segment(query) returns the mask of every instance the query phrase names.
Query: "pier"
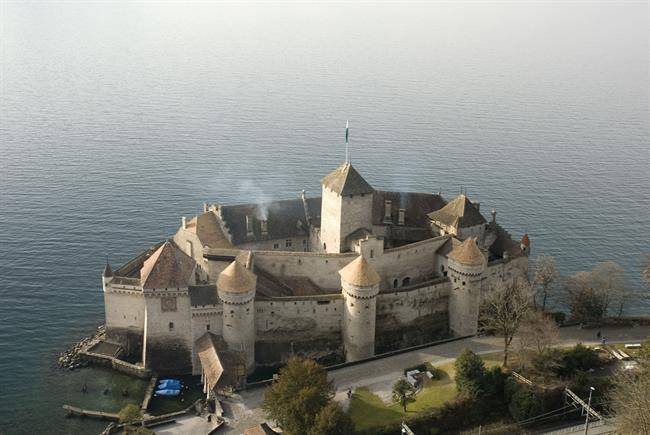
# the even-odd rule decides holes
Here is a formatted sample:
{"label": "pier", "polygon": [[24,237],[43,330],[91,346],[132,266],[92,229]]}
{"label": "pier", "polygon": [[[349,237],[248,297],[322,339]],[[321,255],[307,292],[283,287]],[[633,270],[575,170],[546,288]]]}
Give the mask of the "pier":
{"label": "pier", "polygon": [[89,410],[69,405],[63,405],[63,409],[65,410],[68,415],[77,415],[83,417],[87,417],[95,419],[115,421],[119,421],[119,417],[118,414],[99,411]]}

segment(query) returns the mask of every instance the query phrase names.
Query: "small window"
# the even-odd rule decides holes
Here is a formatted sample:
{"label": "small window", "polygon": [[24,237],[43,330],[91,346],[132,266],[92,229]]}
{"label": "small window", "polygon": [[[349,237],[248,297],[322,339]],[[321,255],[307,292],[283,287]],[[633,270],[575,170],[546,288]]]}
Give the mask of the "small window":
{"label": "small window", "polygon": [[374,258],[374,251],[372,248],[370,251],[370,257],[371,259]]}
{"label": "small window", "polygon": [[303,246],[306,246],[307,245],[307,241],[308,240],[304,239],[302,241]]}
{"label": "small window", "polygon": [[290,248],[288,247],[292,247],[292,241],[288,239],[285,242],[285,247]]}
{"label": "small window", "polygon": [[464,282],[463,280],[462,285],[465,286],[466,284],[465,280]]}
{"label": "small window", "polygon": [[323,243],[323,250],[327,251],[325,250],[328,248],[326,247],[326,243]]}
{"label": "small window", "polygon": [[210,324],[206,324],[206,330],[209,331],[210,331]]}
{"label": "small window", "polygon": [[394,279],[393,284],[393,288],[397,288],[398,286],[398,279]]}
{"label": "small window", "polygon": [[174,326],[174,323],[173,322],[169,322],[169,329],[170,331],[173,330]]}
{"label": "small window", "polygon": [[410,277],[407,277],[403,279],[402,286],[409,286],[411,282],[410,279]]}
{"label": "small window", "polygon": [[279,245],[278,243],[274,243],[273,248],[275,249],[279,249]]}

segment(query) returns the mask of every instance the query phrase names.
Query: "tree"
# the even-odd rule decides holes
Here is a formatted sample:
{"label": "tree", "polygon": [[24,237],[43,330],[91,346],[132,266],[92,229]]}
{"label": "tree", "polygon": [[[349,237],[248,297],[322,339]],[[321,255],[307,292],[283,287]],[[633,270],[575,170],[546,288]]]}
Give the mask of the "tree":
{"label": "tree", "polygon": [[328,435],[353,434],[355,429],[351,419],[340,407],[337,403],[332,401],[325,406],[317,415],[313,426],[308,435]]}
{"label": "tree", "polygon": [[393,386],[392,392],[392,396],[393,400],[401,405],[406,413],[407,404],[414,401],[415,390],[413,386],[403,378],[400,378]]}
{"label": "tree", "polygon": [[556,268],[555,258],[551,256],[541,255],[535,260],[535,266],[533,280],[537,290],[534,301],[537,305],[537,297],[541,298],[541,309],[543,312],[546,308],[547,299],[549,295],[554,293],[555,287],[557,283],[559,275]]}
{"label": "tree", "polygon": [[139,419],[142,417],[142,413],[140,407],[134,404],[128,404],[121,409],[118,414],[119,420],[120,422],[125,423],[131,422]]}
{"label": "tree", "polygon": [[531,309],[532,297],[531,287],[525,280],[515,280],[498,287],[490,292],[483,303],[481,317],[483,326],[488,330],[503,336],[504,344],[504,352],[503,365],[507,367],[508,363],[509,348],[516,333],[522,321]]}
{"label": "tree", "polygon": [[641,364],[642,370],[636,374],[634,371],[621,371],[616,375],[614,391],[611,395],[612,401],[612,407],[615,414],[619,433],[630,433],[650,435],[650,373],[647,364]]}
{"label": "tree", "polygon": [[625,302],[629,299],[631,295],[626,283],[626,278],[624,269],[618,264],[612,261],[608,261],[597,264],[591,273],[591,279],[592,285],[595,291],[600,294],[605,305],[604,309],[606,313],[611,304],[615,304],[616,308],[617,317],[621,318]]}
{"label": "tree", "polygon": [[292,435],[305,434],[313,427],[317,415],[330,401],[333,396],[333,387],[331,382],[327,380],[327,374],[323,367],[311,360],[296,357],[290,359],[285,367],[280,370],[278,378],[265,393],[263,407],[268,417],[276,421],[286,434]]}
{"label": "tree", "polygon": [[470,397],[475,397],[481,392],[483,379],[486,372],[484,362],[477,354],[466,348],[456,360],[454,364],[455,368],[455,380],[458,391]]}
{"label": "tree", "polygon": [[569,305],[572,319],[584,322],[600,322],[606,314],[608,302],[601,293],[594,290],[591,273],[586,271],[581,271],[568,278],[566,284],[566,289],[569,299]]}
{"label": "tree", "polygon": [[548,315],[540,311],[530,311],[522,321],[516,334],[517,339],[520,351],[520,363],[523,365],[530,363],[540,356],[548,351],[559,339],[559,329],[555,321]]}

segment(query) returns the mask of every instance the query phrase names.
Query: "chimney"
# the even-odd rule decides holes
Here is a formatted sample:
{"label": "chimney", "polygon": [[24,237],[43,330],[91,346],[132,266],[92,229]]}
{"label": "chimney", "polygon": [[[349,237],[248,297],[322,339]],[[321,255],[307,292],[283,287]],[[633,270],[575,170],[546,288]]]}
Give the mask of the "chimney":
{"label": "chimney", "polygon": [[264,219],[260,221],[261,227],[261,235],[265,237],[266,236],[268,236],[268,225],[267,220],[264,220]]}
{"label": "chimney", "polygon": [[493,208],[491,211],[492,219],[492,223],[496,223],[496,216],[497,212],[496,209]]}
{"label": "chimney", "polygon": [[390,200],[386,200],[385,203],[385,210],[383,222],[389,225],[392,221],[392,201]]}
{"label": "chimney", "polygon": [[253,228],[253,221],[252,216],[248,215],[246,217],[246,231],[247,237],[251,237],[254,235]]}
{"label": "chimney", "polygon": [[187,228],[187,221],[185,216],[182,216],[181,220],[182,228],[185,229]]}
{"label": "chimney", "polygon": [[404,208],[400,208],[398,212],[398,224],[400,225],[404,225],[405,221],[405,210]]}
{"label": "chimney", "polygon": [[203,212],[206,213],[209,211],[209,206],[207,202],[204,202],[203,205]]}

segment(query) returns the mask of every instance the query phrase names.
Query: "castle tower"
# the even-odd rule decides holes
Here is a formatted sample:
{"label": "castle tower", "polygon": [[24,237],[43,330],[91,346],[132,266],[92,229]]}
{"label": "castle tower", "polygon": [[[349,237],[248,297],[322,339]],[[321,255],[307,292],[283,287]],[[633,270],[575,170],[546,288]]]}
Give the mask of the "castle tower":
{"label": "castle tower", "polygon": [[222,335],[230,350],[242,352],[245,356],[247,373],[251,373],[255,367],[255,355],[254,351],[255,341],[254,302],[257,276],[235,260],[218,276],[217,285],[218,294],[223,303],[223,326]]}
{"label": "castle tower", "polygon": [[363,228],[371,232],[372,228],[372,217],[373,189],[363,178],[349,162],[345,162],[322,180],[321,234],[320,232],[321,250],[328,253],[339,253],[347,250],[346,237],[357,230]]}
{"label": "castle tower", "polygon": [[487,264],[486,259],[477,246],[475,238],[469,237],[448,254],[448,267],[452,288],[449,301],[449,319],[451,333],[456,336],[462,336],[471,335],[477,332],[479,308],[481,297],[481,289]]}
{"label": "castle tower", "polygon": [[113,271],[107,259],[105,267],[102,273],[102,281],[104,292],[106,289],[106,285],[112,280],[113,276]]}
{"label": "castle tower", "polygon": [[143,362],[145,366],[159,373],[190,373],[192,368],[191,354],[193,345],[192,340],[189,287],[195,284],[196,262],[171,241],[166,241],[144,262],[140,271],[140,280],[144,302]]}
{"label": "castle tower", "polygon": [[344,298],[343,339],[346,355],[346,361],[350,362],[374,356],[375,342],[376,298],[379,291],[380,277],[372,267],[361,255],[360,256],[339,271],[341,277],[342,293]]}

